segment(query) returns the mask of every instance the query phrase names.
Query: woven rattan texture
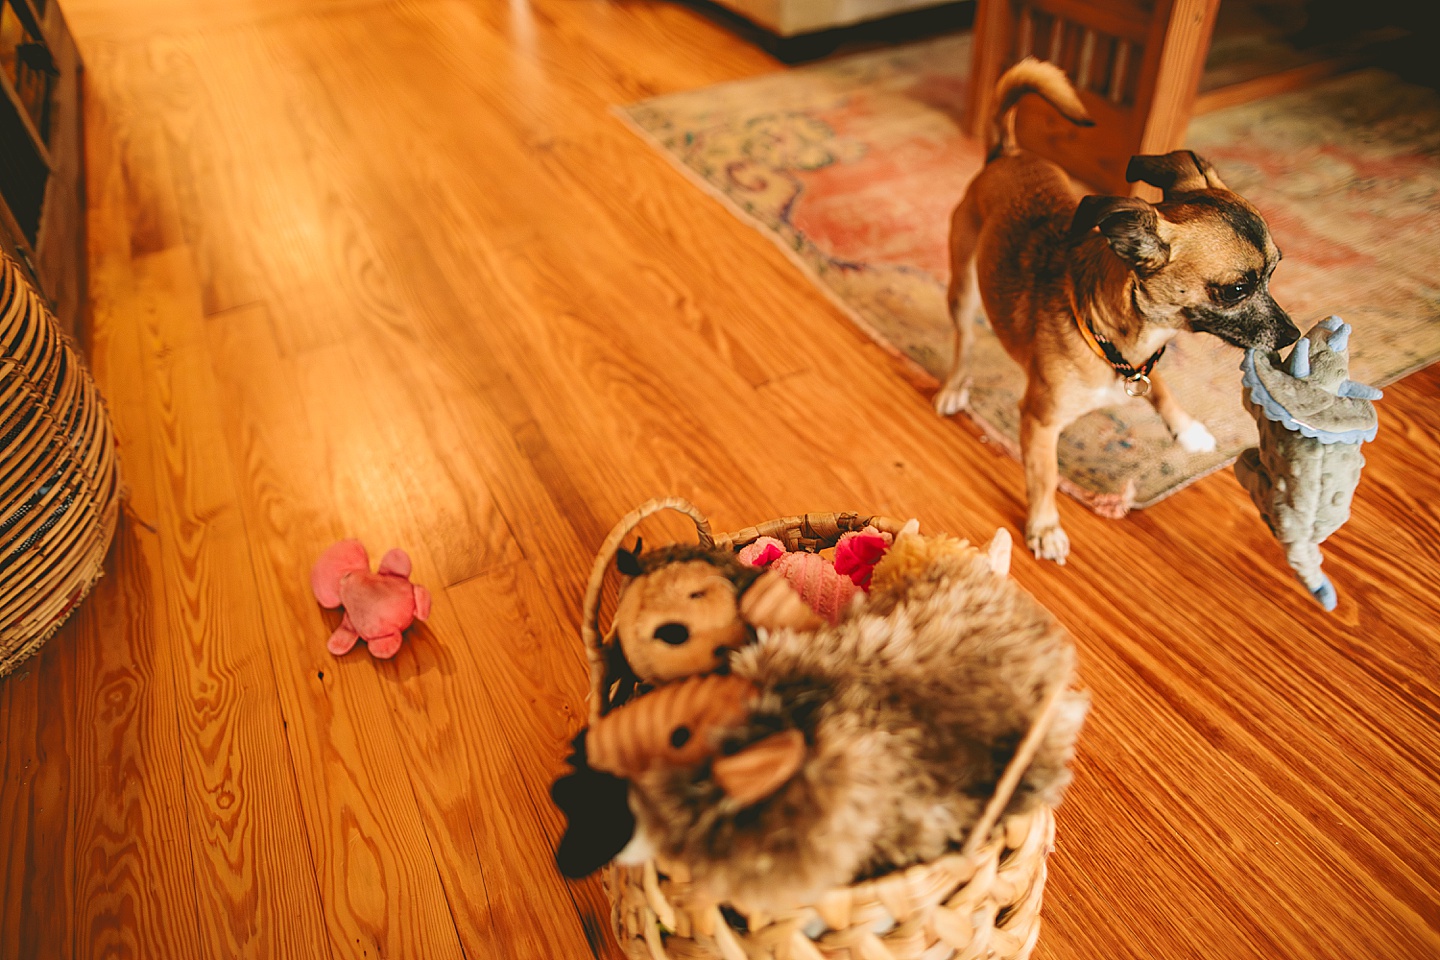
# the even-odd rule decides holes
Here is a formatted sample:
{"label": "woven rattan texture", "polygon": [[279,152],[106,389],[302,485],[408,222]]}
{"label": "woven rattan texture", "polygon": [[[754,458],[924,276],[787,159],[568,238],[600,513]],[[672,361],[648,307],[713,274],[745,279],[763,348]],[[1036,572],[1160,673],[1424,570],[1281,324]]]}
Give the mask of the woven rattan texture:
{"label": "woven rattan texture", "polygon": [[1040,935],[1040,901],[1045,889],[1045,861],[1055,837],[1055,815],[1046,807],[1022,816],[1009,818],[975,857],[948,856],[872,881],[832,891],[815,903],[779,916],[745,915],[695,897],[680,867],[667,874],[652,861],[639,866],[608,866],[605,885],[614,906],[615,935],[627,956],[649,960],[707,958],[744,960],[1026,960]]}
{"label": "woven rattan texture", "polygon": [[119,488],[115,442],[109,414],[87,368],[71,344],[63,338],[53,315],[12,260],[0,255],[0,677],[9,673],[52,635],[98,579],[117,521]]}
{"label": "woven rattan texture", "polygon": [[[604,874],[616,938],[628,957],[649,960],[1027,960],[1038,938],[1047,857],[1054,844],[1054,811],[1043,806],[1027,814],[1004,819],[972,856],[953,854],[872,880],[833,890],[816,902],[774,917],[707,900],[693,888],[683,864],[609,865]],[[611,679],[605,675],[598,604],[602,580],[620,541],[647,516],[665,508],[687,513],[695,522],[700,540],[737,549],[763,535],[778,538],[790,549],[822,550],[835,545],[842,533],[869,525],[894,534],[900,527],[893,519],[852,514],[813,514],[770,521],[733,533],[713,536],[705,519],[689,503],[674,498],[649,502],[620,521],[596,558],[582,616],[583,634],[591,667],[592,720],[608,693]]]}

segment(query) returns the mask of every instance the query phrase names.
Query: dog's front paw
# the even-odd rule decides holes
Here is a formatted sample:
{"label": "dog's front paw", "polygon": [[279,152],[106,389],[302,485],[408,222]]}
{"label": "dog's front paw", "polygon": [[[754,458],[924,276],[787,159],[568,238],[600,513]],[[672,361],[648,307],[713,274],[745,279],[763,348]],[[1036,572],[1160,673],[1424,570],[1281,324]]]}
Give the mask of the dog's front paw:
{"label": "dog's front paw", "polygon": [[1026,538],[1027,546],[1038,559],[1050,559],[1063,566],[1070,551],[1070,546],[1068,536],[1058,522],[1036,527],[1027,527]]}
{"label": "dog's front paw", "polygon": [[969,401],[970,385],[968,381],[957,386],[947,384],[936,393],[933,403],[938,414],[942,416],[951,416],[964,410],[968,407]]}
{"label": "dog's front paw", "polygon": [[1202,422],[1195,420],[1175,435],[1175,439],[1182,449],[1191,453],[1205,453],[1212,452],[1217,448],[1216,440]]}

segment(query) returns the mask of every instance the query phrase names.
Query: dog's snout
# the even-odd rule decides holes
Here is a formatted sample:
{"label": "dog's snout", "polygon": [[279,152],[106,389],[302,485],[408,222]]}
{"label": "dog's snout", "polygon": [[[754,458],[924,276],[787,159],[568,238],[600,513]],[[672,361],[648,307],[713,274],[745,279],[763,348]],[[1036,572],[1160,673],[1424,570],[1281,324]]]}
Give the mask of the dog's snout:
{"label": "dog's snout", "polygon": [[1265,339],[1273,339],[1273,349],[1278,350],[1296,342],[1301,335],[1299,330],[1286,312],[1267,291],[1260,302],[1263,316]]}
{"label": "dog's snout", "polygon": [[655,638],[669,645],[682,645],[689,639],[689,630],[684,624],[676,622],[668,622],[658,627],[654,632]]}
{"label": "dog's snout", "polygon": [[1283,311],[1277,309],[1277,320],[1275,340],[1275,349],[1281,349],[1299,340],[1300,332],[1298,328]]}

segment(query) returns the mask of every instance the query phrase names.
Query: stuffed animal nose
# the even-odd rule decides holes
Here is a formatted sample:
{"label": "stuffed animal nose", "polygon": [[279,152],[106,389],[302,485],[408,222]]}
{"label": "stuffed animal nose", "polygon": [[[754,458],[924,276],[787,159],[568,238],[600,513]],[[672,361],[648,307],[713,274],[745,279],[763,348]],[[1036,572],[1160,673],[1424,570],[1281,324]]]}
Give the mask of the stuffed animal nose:
{"label": "stuffed animal nose", "polygon": [[664,623],[656,629],[654,633],[655,638],[667,644],[674,645],[684,644],[689,638],[689,630],[684,624],[676,622]]}

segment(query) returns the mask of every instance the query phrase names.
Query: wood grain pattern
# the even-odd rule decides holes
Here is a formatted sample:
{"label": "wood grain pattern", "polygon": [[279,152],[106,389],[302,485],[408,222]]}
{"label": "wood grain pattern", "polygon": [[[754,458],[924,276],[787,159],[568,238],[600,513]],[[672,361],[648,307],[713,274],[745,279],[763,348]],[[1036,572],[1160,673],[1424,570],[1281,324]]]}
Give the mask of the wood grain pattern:
{"label": "wood grain pattern", "polygon": [[[868,341],[766,241],[698,191],[608,113],[614,104],[778,69],[772,61],[679,4],[598,0],[244,0],[68,0],[65,8],[87,60],[95,373],[111,402],[132,497],[105,580],[31,670],[0,685],[0,957],[615,957],[600,885],[562,882],[550,861],[561,823],[546,794],[584,712],[584,665],[576,619],[593,552],[615,518],[651,495],[675,492],[697,501],[721,530],[804,510],[870,509],[978,539],[1024,519],[1021,469],[964,424],[937,419],[909,371]],[[1401,960],[1440,955],[1440,868],[1427,853],[1440,826],[1440,663],[1433,624],[1440,619],[1440,429],[1432,417],[1440,370],[1388,387],[1351,522],[1324,547],[1341,608],[1327,616],[1297,587],[1245,494],[1224,472],[1119,523],[1062,505],[1076,550],[1065,569],[1017,555],[1012,573],[1074,632],[1096,705],[1061,821],[1038,957],[1054,960],[1289,956]],[[393,661],[329,656],[323,641],[338,619],[309,596],[308,565],[335,538],[355,535],[376,552],[403,545],[436,604]]]}
{"label": "wood grain pattern", "polygon": [[200,925],[207,952],[211,956],[312,957],[323,940],[320,912],[304,827],[292,817],[275,818],[271,811],[294,808],[296,800],[267,640],[260,614],[250,554],[217,424],[220,411],[199,326],[202,319],[187,248],[178,247],[135,259],[136,285],[150,294],[140,303],[142,368],[150,387],[148,411],[159,441],[154,448],[161,566],[167,587],[167,619],[179,704],[177,720],[182,747]]}
{"label": "wood grain pattern", "polygon": [[[74,912],[73,893],[74,833],[71,788],[76,693],[74,660],[62,646],[52,644],[0,688],[0,828],[0,841],[13,853],[0,876],[0,956],[39,956],[42,951],[57,958],[71,957],[70,919]],[[57,868],[32,877],[27,865],[36,862],[54,863]]]}
{"label": "wood grain pattern", "polygon": [[63,919],[72,956],[201,956],[185,784],[179,775],[182,765],[163,576],[155,524],[157,514],[146,378],[132,374],[142,368],[138,332],[132,321],[136,308],[124,181],[109,113],[93,103],[86,117],[92,167],[88,191],[94,320],[90,346],[91,367],[107,398],[119,442],[122,477],[129,490],[104,577],[56,641],[74,632],[66,647],[74,660],[76,744],[72,761],[72,818],[75,825],[73,913]]}
{"label": "wood grain pattern", "polygon": [[[458,957],[453,915],[458,905],[484,904],[482,861],[473,855],[454,858],[478,878],[461,899],[450,896],[437,877],[422,816],[436,800],[432,792],[413,790],[404,747],[415,737],[433,737],[457,746],[464,744],[437,702],[426,703],[425,718],[399,715],[391,686],[367,658],[334,659],[321,644],[306,644],[298,638],[327,636],[339,617],[317,608],[306,576],[282,576],[281,571],[307,570],[315,554],[341,536],[360,535],[378,551],[395,542],[374,521],[351,527],[359,516],[393,516],[400,504],[335,509],[330,505],[347,461],[343,437],[326,438],[312,429],[341,397],[314,402],[304,383],[323,375],[327,385],[357,381],[336,350],[321,351],[323,362],[307,377],[305,367],[279,356],[270,334],[270,319],[259,306],[217,315],[207,323],[206,335],[216,361],[241,376],[224,384],[225,439],[245,481],[241,509],[259,556],[256,565],[261,607],[272,635],[286,639],[271,649],[295,770],[334,957],[397,956],[422,949],[425,956]],[[469,764],[443,757],[461,785]],[[430,575],[428,558],[417,556],[417,580]],[[240,389],[240,384],[267,385],[263,390]],[[423,640],[414,641],[415,650],[428,649]],[[297,418],[297,405],[312,415]]]}

